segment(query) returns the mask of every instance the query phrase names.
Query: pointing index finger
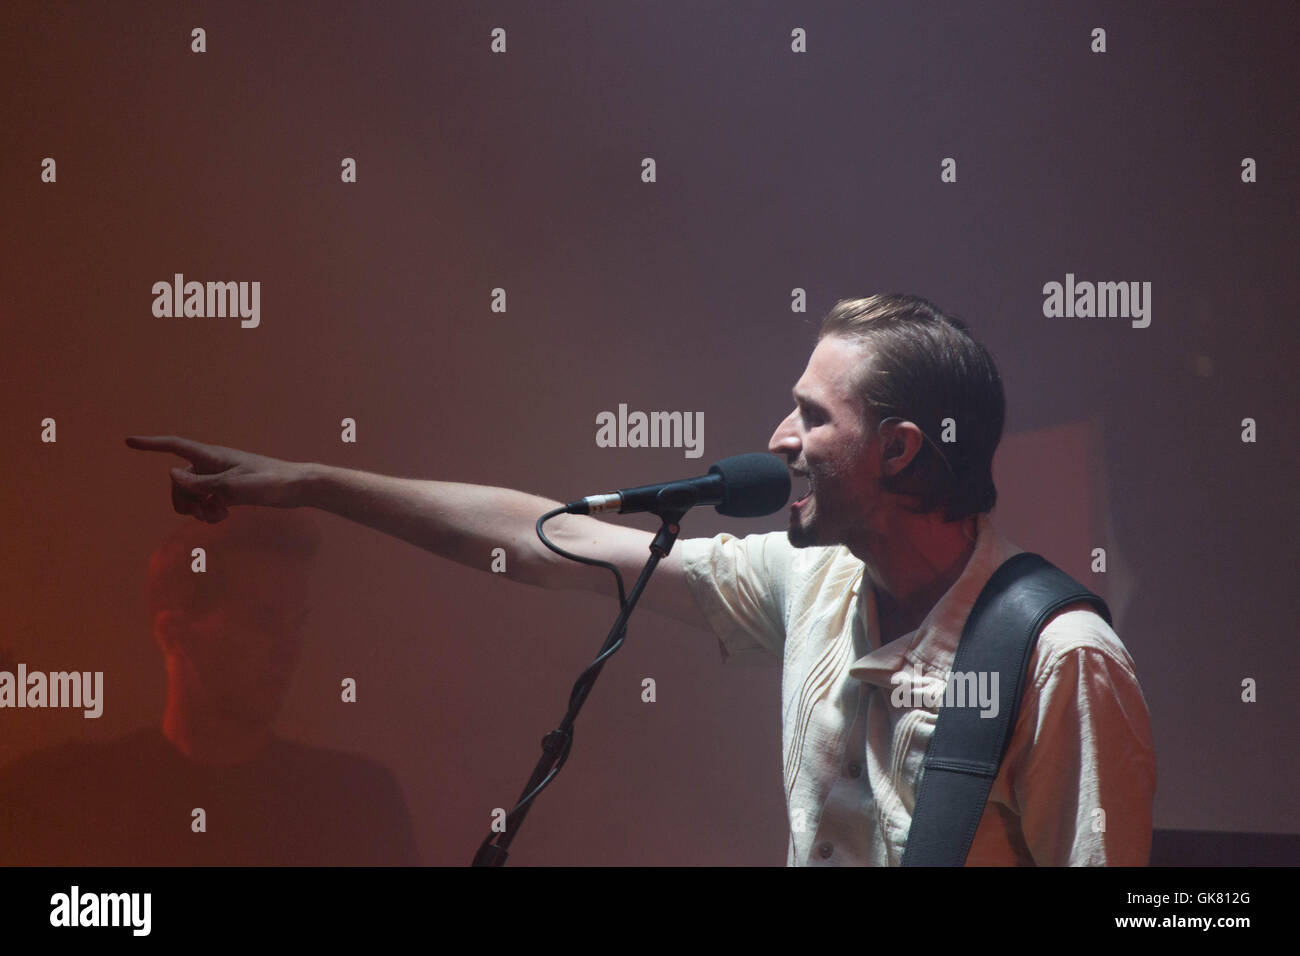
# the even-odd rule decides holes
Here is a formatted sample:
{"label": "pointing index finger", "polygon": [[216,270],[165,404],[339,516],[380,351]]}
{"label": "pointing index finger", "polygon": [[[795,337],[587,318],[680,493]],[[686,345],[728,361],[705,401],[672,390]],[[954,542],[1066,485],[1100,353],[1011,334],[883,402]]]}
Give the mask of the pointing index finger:
{"label": "pointing index finger", "polygon": [[171,452],[191,460],[202,456],[205,450],[200,443],[177,436],[126,436],[125,440],[128,447],[142,450],[161,451]]}

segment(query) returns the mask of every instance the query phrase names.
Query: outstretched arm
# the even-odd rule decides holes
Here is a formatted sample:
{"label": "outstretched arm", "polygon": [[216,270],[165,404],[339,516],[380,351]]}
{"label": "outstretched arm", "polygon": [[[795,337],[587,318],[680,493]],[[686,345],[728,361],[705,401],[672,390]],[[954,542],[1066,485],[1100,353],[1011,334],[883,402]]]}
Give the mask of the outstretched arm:
{"label": "outstretched arm", "polygon": [[[400,539],[476,570],[489,571],[492,549],[505,548],[511,577],[536,587],[590,591],[615,596],[613,583],[605,570],[572,562],[550,551],[537,539],[534,528],[537,518],[562,503],[519,491],[480,485],[393,477],[315,463],[291,462],[173,436],[128,436],[125,443],[132,448],[173,453],[190,461],[188,466],[171,470],[173,508],[209,522],[222,521],[231,506],[316,507]],[[610,524],[588,516],[560,515],[547,523],[547,536],[561,548],[616,564],[630,587],[649,554],[650,532]],[[709,627],[690,593],[677,549],[659,564],[640,606],[702,629]]]}

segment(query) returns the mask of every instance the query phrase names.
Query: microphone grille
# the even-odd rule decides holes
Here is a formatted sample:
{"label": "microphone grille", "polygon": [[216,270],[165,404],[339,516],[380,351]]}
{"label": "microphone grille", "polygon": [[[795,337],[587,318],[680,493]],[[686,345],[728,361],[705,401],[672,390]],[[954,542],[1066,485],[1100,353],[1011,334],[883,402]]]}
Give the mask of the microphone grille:
{"label": "microphone grille", "polygon": [[786,463],[778,456],[767,453],[749,453],[722,459],[709,468],[709,474],[719,474],[723,483],[723,499],[716,507],[717,513],[733,517],[755,517],[774,513],[784,507],[788,500],[791,488],[790,476]]}

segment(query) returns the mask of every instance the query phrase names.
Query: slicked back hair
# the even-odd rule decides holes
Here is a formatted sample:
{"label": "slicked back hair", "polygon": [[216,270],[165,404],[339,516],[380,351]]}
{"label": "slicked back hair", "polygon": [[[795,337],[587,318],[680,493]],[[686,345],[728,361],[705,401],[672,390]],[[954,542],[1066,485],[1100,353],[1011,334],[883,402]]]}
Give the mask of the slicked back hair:
{"label": "slicked back hair", "polygon": [[[986,349],[975,340],[961,320],[945,314],[932,303],[914,295],[882,294],[838,301],[824,319],[817,340],[832,336],[859,341],[865,348],[865,360],[856,380],[871,432],[882,420],[895,416],[915,423],[929,439],[901,473],[883,478],[880,485],[888,491],[916,498],[920,514],[941,511],[948,522],[991,511],[998,499],[992,476],[992,461],[1004,427],[1005,399],[998,369]],[[943,442],[944,419],[953,419],[956,441]],[[930,442],[941,449],[951,468],[947,467]]]}
{"label": "slicked back hair", "polygon": [[[322,536],[314,520],[296,511],[267,508],[230,508],[229,516],[212,525],[188,517],[167,535],[150,556],[145,592],[150,620],[160,610],[174,610],[199,615],[227,602],[239,575],[259,572],[259,563],[269,558],[283,558],[306,568],[321,546]],[[202,546],[208,554],[207,570],[201,575],[191,571],[191,550]]]}

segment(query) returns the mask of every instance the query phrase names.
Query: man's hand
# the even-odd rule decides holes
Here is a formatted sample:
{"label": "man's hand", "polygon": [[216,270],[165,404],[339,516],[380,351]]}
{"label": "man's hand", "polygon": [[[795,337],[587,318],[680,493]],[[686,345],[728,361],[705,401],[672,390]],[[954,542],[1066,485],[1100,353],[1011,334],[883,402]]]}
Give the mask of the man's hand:
{"label": "man's hand", "polygon": [[169,452],[187,459],[190,464],[184,468],[171,468],[173,507],[177,513],[193,515],[206,522],[214,523],[226,518],[230,505],[259,505],[277,507],[296,507],[295,493],[303,470],[300,464],[254,454],[221,446],[210,445],[175,436],[127,436],[126,443],[129,447],[144,450]]}

